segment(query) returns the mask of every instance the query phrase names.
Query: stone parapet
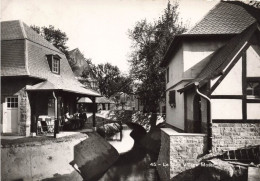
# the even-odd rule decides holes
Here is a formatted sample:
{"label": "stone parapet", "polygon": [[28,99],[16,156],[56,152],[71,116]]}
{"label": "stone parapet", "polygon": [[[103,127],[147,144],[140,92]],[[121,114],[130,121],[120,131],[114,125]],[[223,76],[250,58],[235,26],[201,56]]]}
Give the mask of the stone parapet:
{"label": "stone parapet", "polygon": [[[161,131],[162,132],[161,137],[161,146],[159,155],[157,163],[157,169],[160,176],[161,180],[169,180],[175,177],[181,173],[185,171],[191,170],[199,165],[199,158],[205,154],[207,150],[207,136],[204,134],[180,133],[177,132],[169,128],[162,128]],[[190,177],[193,177],[192,172]]]}

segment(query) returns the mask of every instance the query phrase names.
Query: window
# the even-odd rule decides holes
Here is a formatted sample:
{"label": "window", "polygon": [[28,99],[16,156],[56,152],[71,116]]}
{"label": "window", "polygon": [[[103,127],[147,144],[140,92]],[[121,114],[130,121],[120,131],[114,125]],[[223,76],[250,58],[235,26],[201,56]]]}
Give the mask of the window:
{"label": "window", "polygon": [[176,107],[176,100],[175,95],[176,97],[175,92],[175,90],[171,91],[169,93],[169,103],[171,107]]}
{"label": "window", "polygon": [[166,83],[170,82],[169,81],[169,67],[167,67],[166,74]]}
{"label": "window", "polygon": [[256,98],[260,99],[260,81],[254,80],[248,80],[247,83],[247,87],[246,91],[247,95],[247,98],[254,98],[252,99]]}
{"label": "window", "polygon": [[16,97],[7,97],[7,108],[18,108],[18,98]]}
{"label": "window", "polygon": [[60,64],[59,60],[54,58],[52,61],[52,72],[59,74],[59,68],[60,70],[59,64]]}
{"label": "window", "polygon": [[52,72],[56,74],[60,74],[60,61],[61,57],[59,55],[55,55],[51,54],[46,56],[48,57],[47,58],[49,66]]}

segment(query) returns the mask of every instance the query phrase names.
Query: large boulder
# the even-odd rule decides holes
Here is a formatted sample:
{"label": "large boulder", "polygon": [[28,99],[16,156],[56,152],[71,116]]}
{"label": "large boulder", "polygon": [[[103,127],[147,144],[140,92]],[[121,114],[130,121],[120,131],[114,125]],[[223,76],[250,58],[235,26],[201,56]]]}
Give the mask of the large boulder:
{"label": "large boulder", "polygon": [[89,181],[94,180],[98,180],[98,179],[105,171],[111,167],[114,162],[118,159],[119,155],[119,154],[115,148],[109,144],[109,143],[96,133],[87,133],[89,134],[89,138],[81,142],[77,145],[74,148],[74,159],[71,163],[78,172],[80,173],[84,180],[88,180]]}

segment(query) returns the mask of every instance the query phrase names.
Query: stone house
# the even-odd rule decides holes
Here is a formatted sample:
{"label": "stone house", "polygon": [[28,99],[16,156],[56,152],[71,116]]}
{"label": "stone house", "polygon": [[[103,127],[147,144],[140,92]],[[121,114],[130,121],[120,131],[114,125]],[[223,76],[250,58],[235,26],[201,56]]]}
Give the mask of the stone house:
{"label": "stone house", "polygon": [[217,151],[242,147],[250,145],[260,144],[260,137],[259,133],[260,125],[260,43],[259,20],[260,10],[240,2],[220,2],[199,22],[187,32],[183,34],[175,36],[168,50],[161,65],[166,68],[166,123],[180,131],[188,133],[203,133],[208,135],[208,146],[209,150]]}
{"label": "stone house", "polygon": [[89,97],[95,104],[95,98],[101,96],[97,92],[90,89],[86,89],[81,83],[76,80],[68,62],[64,54],[45,39],[39,35],[23,22],[17,20],[15,21],[9,21],[1,22],[1,109],[1,133],[4,134],[20,135],[29,136],[32,131],[32,128],[39,115],[47,115],[53,119],[61,118],[65,111],[69,111],[70,115],[76,112],[76,103],[79,98],[84,97]]}
{"label": "stone house", "polygon": [[228,150],[234,150],[247,147],[253,145],[260,145],[260,22],[260,10],[249,5],[239,2],[225,2],[221,1],[213,9],[209,11],[205,17],[186,33],[175,36],[163,60],[161,65],[166,68],[166,122],[170,128],[162,128],[160,153],[157,162],[157,170],[162,180],[196,180],[196,168],[199,167],[201,158],[208,153],[220,154]]}
{"label": "stone house", "polygon": [[[80,82],[88,87],[92,88],[90,89],[98,90],[98,82],[95,78],[95,76],[92,70],[91,64],[88,63],[87,60],[78,48],[72,49],[74,50],[69,51],[69,57],[70,55],[69,61],[70,65],[75,76]],[[88,73],[88,78],[85,79],[81,77],[84,71],[87,71]]]}

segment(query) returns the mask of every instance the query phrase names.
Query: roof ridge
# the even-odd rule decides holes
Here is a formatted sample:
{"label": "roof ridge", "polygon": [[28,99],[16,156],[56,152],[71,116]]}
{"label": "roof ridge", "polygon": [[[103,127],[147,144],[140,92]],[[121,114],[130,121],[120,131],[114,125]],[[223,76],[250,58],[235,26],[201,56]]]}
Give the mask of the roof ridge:
{"label": "roof ridge", "polygon": [[18,20],[21,28],[22,33],[25,39],[27,39],[27,35],[25,31],[25,29],[23,25],[23,22],[20,20]]}
{"label": "roof ridge", "polygon": [[[24,48],[25,46],[24,50],[25,68],[28,75],[30,75],[30,72],[28,66],[28,57],[27,44],[25,40],[24,45],[25,43]],[[24,37],[24,39],[28,39],[27,36],[23,23],[21,20],[18,20],[21,28],[22,33]]]}
{"label": "roof ridge", "polygon": [[[62,52],[57,48],[50,42],[48,41],[42,36],[36,32],[29,26],[25,23],[23,21],[23,27],[27,26],[26,28],[29,30],[25,31],[26,33],[27,40],[31,40],[30,41],[45,47],[55,51],[56,52],[63,54],[65,53]],[[48,47],[45,45],[44,44],[44,43],[34,41],[32,38],[28,37],[28,33],[27,31],[29,31],[29,33],[35,34],[33,36],[39,37],[39,39],[47,44],[49,44],[52,46]]]}

